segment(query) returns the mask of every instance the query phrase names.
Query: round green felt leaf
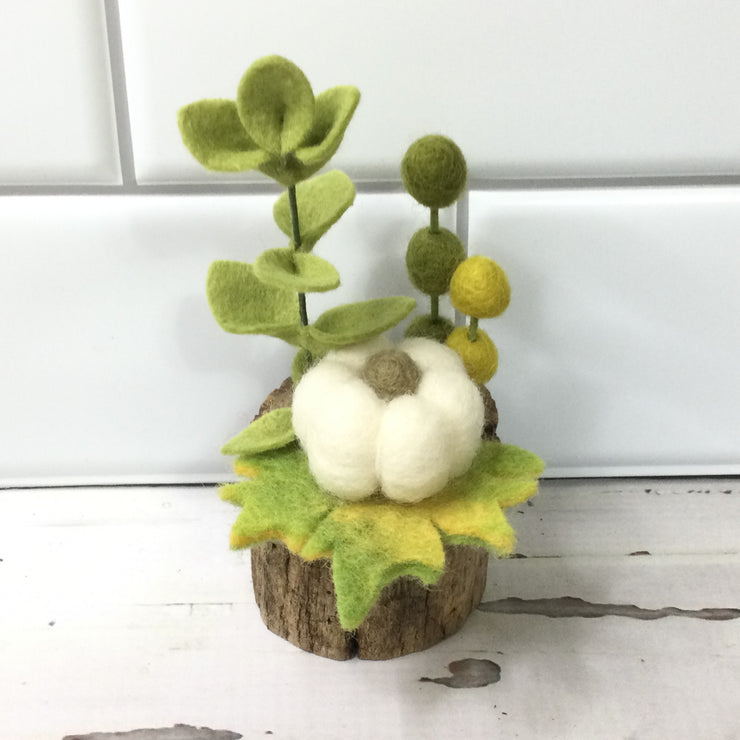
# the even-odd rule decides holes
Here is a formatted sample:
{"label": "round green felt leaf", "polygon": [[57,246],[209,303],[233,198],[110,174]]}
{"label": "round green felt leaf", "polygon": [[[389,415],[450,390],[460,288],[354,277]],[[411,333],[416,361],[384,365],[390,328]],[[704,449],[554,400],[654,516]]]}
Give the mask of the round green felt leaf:
{"label": "round green felt leaf", "polygon": [[312,170],[311,174],[321,168],[334,154],[339,146],[360,99],[360,91],[354,86],[336,86],[321,93],[316,97],[314,120],[310,132],[296,153],[297,157],[304,166]]}
{"label": "round green felt leaf", "polygon": [[328,310],[319,317],[314,324],[308,327],[308,334],[315,344],[323,348],[339,347],[369,340],[393,327],[406,317],[415,308],[416,302],[413,298],[402,296],[396,296],[373,299],[362,302],[347,304]]}
{"label": "round green felt leaf", "polygon": [[254,273],[259,280],[268,285],[287,290],[304,293],[309,292],[323,292],[337,288],[340,283],[340,276],[336,269],[329,262],[311,254],[297,252],[290,247],[265,250],[254,262]]}
{"label": "round green felt leaf", "polygon": [[258,168],[266,162],[269,155],[259,149],[254,141],[249,137],[240,121],[234,101],[216,99],[199,101],[182,107],[178,112],[178,124],[183,142],[195,159],[209,170],[229,172],[245,171]]}
{"label": "round green felt leaf", "polygon": [[297,344],[301,331],[297,295],[293,292],[265,284],[257,278],[251,265],[233,261],[215,261],[209,268],[206,286],[206,293],[211,310],[219,325],[228,332],[240,334],[265,334],[283,339],[292,344]]}
{"label": "round green felt leaf", "polygon": [[241,432],[224,445],[221,451],[223,455],[252,455],[283,447],[296,439],[292,424],[292,409],[288,408],[279,408],[262,415]]}
{"label": "round green felt leaf", "polygon": [[[355,188],[350,178],[344,173],[338,170],[333,170],[296,185],[296,198],[298,209],[298,218],[301,235],[301,251],[310,251],[321,236],[338,220],[354,201],[355,195]],[[275,203],[273,213],[276,224],[285,234],[292,238],[293,234],[288,193],[284,193]]]}
{"label": "round green felt leaf", "polygon": [[236,105],[243,127],[261,148],[274,155],[285,155],[295,150],[307,136],[314,121],[314,96],[309,82],[299,67],[283,57],[275,55],[261,58],[252,64],[242,77],[238,87]]}

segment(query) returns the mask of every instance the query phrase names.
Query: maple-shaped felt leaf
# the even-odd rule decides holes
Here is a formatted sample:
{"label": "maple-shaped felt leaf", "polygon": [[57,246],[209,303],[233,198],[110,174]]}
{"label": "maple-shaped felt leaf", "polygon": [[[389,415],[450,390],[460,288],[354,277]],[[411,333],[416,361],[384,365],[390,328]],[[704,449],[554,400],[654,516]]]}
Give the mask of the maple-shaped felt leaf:
{"label": "maple-shaped felt leaf", "polygon": [[332,573],[337,599],[337,610],[342,626],[346,629],[354,629],[360,624],[387,584],[404,575],[416,576],[426,584],[436,583],[444,570],[445,554],[438,532],[428,517],[415,513],[414,508],[375,499],[365,503],[344,504],[336,508],[322,522],[299,554],[307,560],[330,557],[332,561]]}
{"label": "maple-shaped felt leaf", "polygon": [[442,492],[417,504],[402,504],[377,496],[358,502],[347,503],[323,491],[311,476],[306,455],[296,443],[258,455],[242,456],[234,463],[237,474],[252,476],[251,480],[221,487],[221,497],[243,507],[231,533],[231,547],[240,548],[279,538],[292,551],[307,560],[331,558],[339,621],[345,630],[356,630],[386,585],[402,575],[413,575],[429,585],[437,581],[444,569],[444,544],[480,545],[503,557],[512,552],[516,536],[501,509],[517,504],[536,494],[537,482],[544,466],[537,456],[520,448],[495,442],[484,442],[467,473],[450,482]]}

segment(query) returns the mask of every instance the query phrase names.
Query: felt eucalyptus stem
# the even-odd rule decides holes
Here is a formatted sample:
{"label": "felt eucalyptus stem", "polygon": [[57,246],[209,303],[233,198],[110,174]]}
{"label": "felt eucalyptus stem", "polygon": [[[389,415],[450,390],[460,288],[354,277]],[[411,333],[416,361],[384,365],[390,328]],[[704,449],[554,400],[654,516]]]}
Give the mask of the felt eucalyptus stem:
{"label": "felt eucalyptus stem", "polygon": [[[296,191],[295,185],[291,185],[288,189],[289,204],[294,246],[295,251],[298,251],[302,244],[301,238]],[[304,292],[298,292],[299,311],[300,319],[302,326],[308,326],[308,321],[306,301],[306,296]]]}
{"label": "felt eucalyptus stem", "polygon": [[479,319],[475,317],[471,317],[467,335],[470,342],[476,342],[478,338],[478,327]]}
{"label": "felt eucalyptus stem", "polygon": [[430,208],[430,232],[434,234],[440,233],[439,220],[439,208]]}
{"label": "felt eucalyptus stem", "polygon": [[[231,333],[268,335],[283,340],[297,349],[290,372],[295,383],[319,359],[332,350],[372,339],[401,322],[415,306],[414,299],[404,296],[391,296],[337,306],[322,313],[309,325],[305,294],[335,290],[341,284],[337,268],[312,252],[320,238],[337,222],[354,201],[356,192],[350,177],[338,170],[315,174],[335,155],[361,96],[355,86],[339,85],[315,95],[304,73],[290,60],[274,55],[258,59],[246,71],[238,84],[236,100],[206,99],[185,105],[177,114],[182,141],[195,158],[208,170],[227,172],[258,170],[286,188],[273,206],[273,218],[280,231],[290,239],[288,245],[265,250],[251,264],[221,259],[211,264],[205,285],[211,311],[222,328]],[[238,447],[254,443],[239,437]]]}

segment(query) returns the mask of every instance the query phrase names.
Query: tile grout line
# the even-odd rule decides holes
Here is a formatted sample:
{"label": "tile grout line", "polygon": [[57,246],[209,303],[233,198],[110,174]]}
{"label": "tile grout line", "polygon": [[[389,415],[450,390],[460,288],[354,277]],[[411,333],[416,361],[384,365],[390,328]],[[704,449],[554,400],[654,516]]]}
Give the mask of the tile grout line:
{"label": "tile grout line", "polygon": [[[279,193],[279,189],[271,182],[169,182],[146,184],[136,182],[134,157],[127,108],[124,104],[126,122],[119,124],[120,155],[122,167],[126,174],[123,185],[0,185],[0,196],[119,196],[123,195],[152,196],[172,195],[189,196],[259,195]],[[616,193],[632,189],[639,190],[662,188],[671,189],[736,188],[740,186],[740,178],[731,177],[699,179],[687,177],[683,178],[627,178],[617,181],[605,178],[570,180],[566,179],[498,180],[474,180],[469,182],[469,192],[530,192],[585,191],[610,190]],[[398,194],[404,192],[401,180],[360,180],[355,180],[356,192],[366,194]],[[122,137],[123,128],[129,133]]]}
{"label": "tile grout line", "polygon": [[109,60],[112,83],[115,116],[122,182],[122,187],[115,192],[125,192],[137,186],[126,78],[119,7],[117,0],[104,0],[104,8],[108,45]]}

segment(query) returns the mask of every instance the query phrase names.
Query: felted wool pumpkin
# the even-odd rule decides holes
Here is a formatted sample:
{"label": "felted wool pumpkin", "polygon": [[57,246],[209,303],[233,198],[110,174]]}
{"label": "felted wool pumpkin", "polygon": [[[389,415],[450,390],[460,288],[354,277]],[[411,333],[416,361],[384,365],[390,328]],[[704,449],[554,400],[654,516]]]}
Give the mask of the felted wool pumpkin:
{"label": "felted wool pumpkin", "polygon": [[293,427],[307,456],[311,473],[322,488],[340,498],[351,501],[361,500],[378,492],[390,499],[401,502],[416,502],[438,493],[449,481],[465,472],[472,462],[480,445],[484,411],[482,398],[476,385],[471,381],[459,356],[449,348],[429,339],[413,338],[404,341],[394,349],[383,339],[328,353],[324,359],[304,375],[294,392],[293,405]]}

